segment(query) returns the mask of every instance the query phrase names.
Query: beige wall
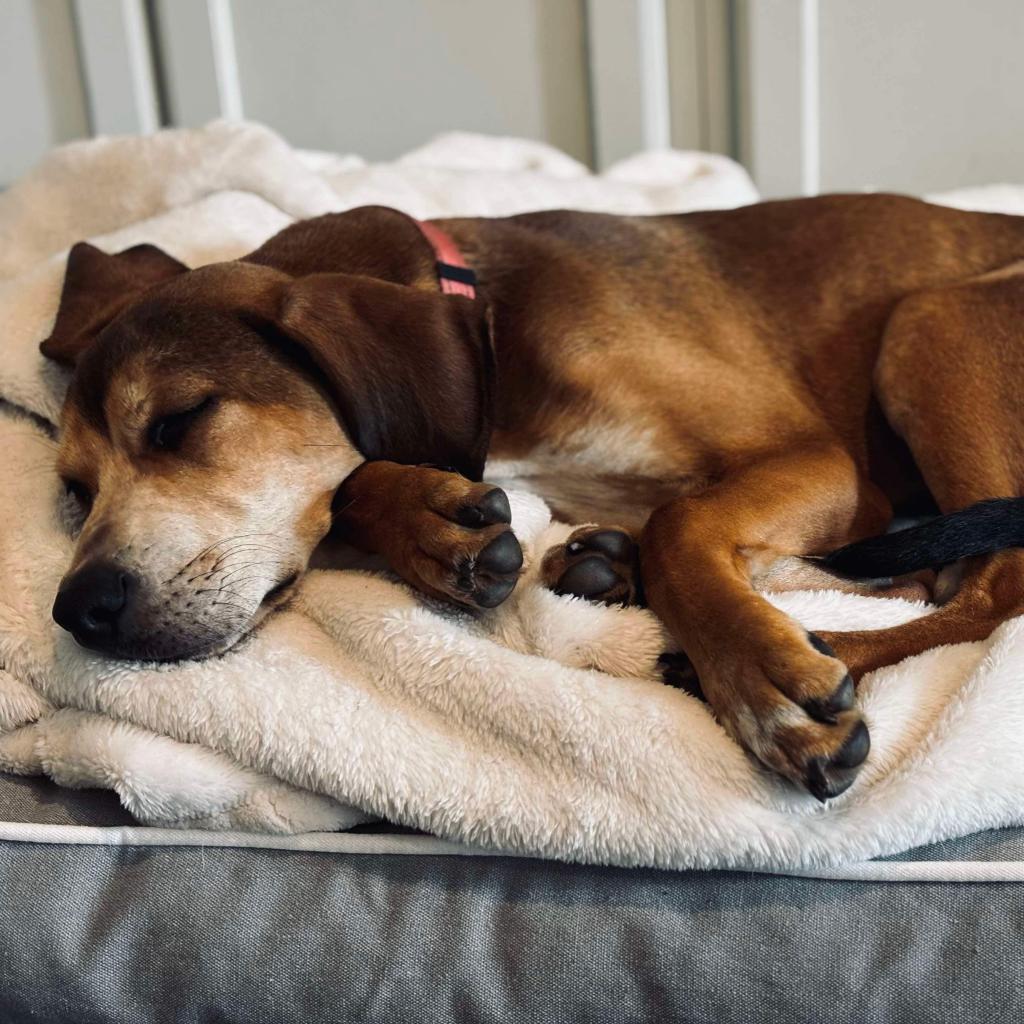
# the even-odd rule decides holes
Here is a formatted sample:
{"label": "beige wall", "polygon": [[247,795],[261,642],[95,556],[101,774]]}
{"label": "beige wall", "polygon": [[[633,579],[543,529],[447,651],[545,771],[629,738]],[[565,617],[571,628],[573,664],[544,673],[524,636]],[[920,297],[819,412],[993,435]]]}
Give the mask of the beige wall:
{"label": "beige wall", "polygon": [[234,32],[244,113],[283,131],[294,144],[384,158],[394,157],[445,129],[459,129],[546,139],[579,159],[589,160],[590,149],[582,0],[387,0],[383,2],[332,2],[328,0],[251,0],[233,5]]}
{"label": "beige wall", "polygon": [[0,185],[10,182],[29,168],[52,145],[89,134],[89,123],[77,56],[70,0],[3,0],[0,4]]}
{"label": "beige wall", "polygon": [[820,172],[823,191],[871,186],[917,192],[1008,180],[1024,182],[1024,2],[1013,0],[826,0],[820,4]]}
{"label": "beige wall", "polygon": [[1004,181],[1024,182],[1024,2],[1013,0],[736,0],[741,156],[766,196],[868,188],[921,192]]}
{"label": "beige wall", "polygon": [[1024,182],[1024,2],[1020,0],[192,0],[0,0],[0,187],[22,173],[53,145],[91,132],[149,131],[162,122],[195,126],[217,116],[263,119],[296,145],[392,158],[448,128],[541,138],[600,168],[651,144],[738,152],[767,196],[874,187],[917,192],[997,181]]}

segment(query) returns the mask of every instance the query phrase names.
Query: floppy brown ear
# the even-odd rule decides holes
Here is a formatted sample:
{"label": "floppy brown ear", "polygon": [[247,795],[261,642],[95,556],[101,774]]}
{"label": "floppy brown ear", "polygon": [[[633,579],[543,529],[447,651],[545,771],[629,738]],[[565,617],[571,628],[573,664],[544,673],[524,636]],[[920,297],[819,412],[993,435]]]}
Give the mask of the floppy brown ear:
{"label": "floppy brown ear", "polygon": [[474,481],[481,478],[490,438],[495,378],[494,354],[487,306],[483,301],[348,275],[318,274],[300,278],[289,288],[278,324],[285,334],[303,348],[327,384],[354,444],[367,459],[382,459],[409,464],[431,463],[451,467]]}
{"label": "floppy brown ear", "polygon": [[51,335],[39,345],[43,355],[61,363],[73,365],[98,334],[130,302],[151,286],[185,271],[187,267],[155,246],[143,243],[113,256],[85,242],[79,242],[70,249],[58,312]]}

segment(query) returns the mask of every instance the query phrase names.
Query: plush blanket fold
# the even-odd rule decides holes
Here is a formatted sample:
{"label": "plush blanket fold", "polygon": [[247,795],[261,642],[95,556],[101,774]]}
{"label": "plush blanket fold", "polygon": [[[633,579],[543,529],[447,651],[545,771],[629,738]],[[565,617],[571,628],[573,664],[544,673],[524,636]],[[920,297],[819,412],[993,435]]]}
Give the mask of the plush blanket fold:
{"label": "plush blanket fold", "polygon": [[[390,166],[293,150],[257,126],[215,124],[202,131],[90,142],[62,148],[0,198],[0,441],[5,486],[0,494],[0,767],[48,774],[61,784],[109,786],[140,821],[167,826],[290,831],[340,829],[379,815],[455,840],[561,859],[620,864],[800,869],[860,860],[971,831],[1024,821],[1024,637],[1020,621],[1004,624],[988,641],[936,650],[868,678],[860,693],[873,738],[872,757],[852,790],[825,808],[768,775],[728,739],[702,704],[660,682],[656,659],[671,643],[650,613],[593,606],[547,592],[535,581],[540,554],[569,533],[533,495],[512,494],[513,523],[527,553],[526,575],[508,603],[475,616],[435,604],[384,575],[352,571],[310,573],[294,603],[230,653],[205,662],[158,666],[110,662],[80,649],[51,623],[48,609],[71,547],[54,511],[58,492],[52,435],[65,380],[36,350],[53,321],[67,247],[84,237],[111,251],[151,241],[191,265],[240,256],[295,219],[370,202],[399,206],[415,216],[505,213],[557,205],[641,213],[748,202],[756,197],[743,171],[726,159],[679,153],[647,154],[596,177],[563,155],[538,144],[450,135]],[[830,593],[786,595],[776,603],[812,629],[872,628],[927,614],[925,607]]]}

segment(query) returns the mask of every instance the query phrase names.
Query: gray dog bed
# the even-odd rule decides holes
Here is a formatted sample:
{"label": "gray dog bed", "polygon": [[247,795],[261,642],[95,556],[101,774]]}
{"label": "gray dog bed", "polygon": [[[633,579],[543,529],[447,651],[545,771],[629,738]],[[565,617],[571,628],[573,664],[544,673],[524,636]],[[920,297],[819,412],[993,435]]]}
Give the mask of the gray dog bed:
{"label": "gray dog bed", "polygon": [[[424,837],[360,831],[350,837],[351,853],[124,844],[113,827],[132,823],[110,792],[62,790],[43,780],[0,775],[0,821],[39,824],[35,841],[0,840],[0,1020],[77,1024],[172,1021],[275,1022],[591,1021],[784,1022],[970,1021],[1018,1019],[1024,1011],[1021,942],[1024,931],[1024,883],[1003,881],[868,882],[729,872],[667,872],[570,866],[524,858],[435,854]],[[1024,828],[990,832],[913,851],[890,862],[894,877],[1008,877],[1024,863]],[[95,827],[107,827],[107,843],[97,845]]]}

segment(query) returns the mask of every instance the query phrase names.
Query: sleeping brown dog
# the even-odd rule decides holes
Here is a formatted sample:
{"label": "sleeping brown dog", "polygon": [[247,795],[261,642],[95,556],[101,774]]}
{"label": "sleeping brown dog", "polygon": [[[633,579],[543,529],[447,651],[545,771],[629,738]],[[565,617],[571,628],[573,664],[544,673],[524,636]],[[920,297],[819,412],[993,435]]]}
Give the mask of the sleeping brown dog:
{"label": "sleeping brown dog", "polygon": [[[733,211],[641,218],[550,211],[502,219],[453,219],[429,229],[391,209],[365,208],[294,225],[243,260],[191,270],[149,245],[112,256],[81,243],[71,253],[57,321],[43,353],[75,367],[64,412],[58,465],[85,521],[53,614],[82,644],[119,656],[166,659],[201,656],[229,646],[284,598],[333,524],[352,543],[385,556],[395,570],[424,591],[472,606],[493,607],[510,593],[522,560],[500,484],[534,489],[565,519],[636,531],[645,597],[694,664],[705,696],[724,727],[766,765],[824,799],[848,787],[868,752],[868,732],[855,705],[852,677],[938,644],[980,638],[1024,607],[1024,556],[1012,550],[969,561],[960,587],[937,613],[892,630],[813,637],[762,598],[757,589],[807,583],[800,559],[883,530],[897,506],[929,495],[943,512],[992,496],[1021,494],[1024,440],[1024,220],[937,207],[879,194],[767,203]],[[628,533],[591,527],[545,558],[545,571],[556,588],[596,599],[630,600],[636,591]],[[480,275],[476,298],[442,293],[438,286],[438,237]]]}

